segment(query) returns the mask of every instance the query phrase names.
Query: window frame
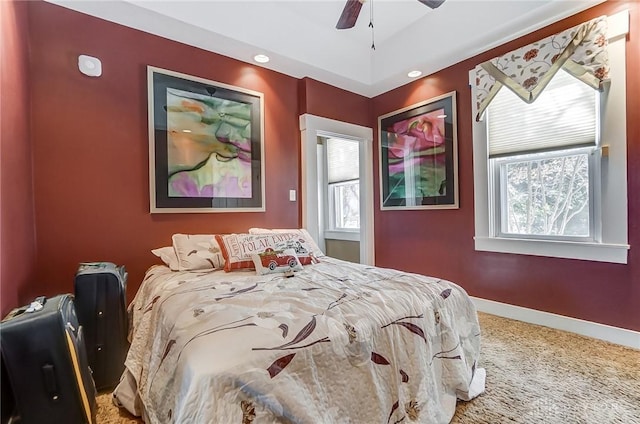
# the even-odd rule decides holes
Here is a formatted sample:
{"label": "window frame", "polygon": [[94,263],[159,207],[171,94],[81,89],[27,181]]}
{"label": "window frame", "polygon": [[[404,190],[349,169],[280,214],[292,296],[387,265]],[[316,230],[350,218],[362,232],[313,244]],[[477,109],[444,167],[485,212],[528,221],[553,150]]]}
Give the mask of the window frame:
{"label": "window frame", "polygon": [[[330,138],[336,138],[348,142],[353,142],[358,144],[358,165],[362,168],[360,165],[366,152],[362,142],[352,137],[325,132],[317,133],[316,158],[318,175],[317,184],[317,189],[323,198],[322,202],[326,207],[318,211],[321,228],[318,229],[324,246],[324,240],[334,240],[349,241],[362,242],[362,236],[363,226],[367,225],[362,219],[372,219],[367,217],[363,217],[363,201],[362,197],[364,188],[362,178],[364,169],[360,169],[359,175],[357,179],[360,186],[360,227],[357,229],[344,229],[340,228],[336,229],[334,223],[334,205],[333,194],[331,188],[332,184],[339,184],[342,182],[329,183],[328,174],[328,160],[326,140]],[[322,142],[318,141],[320,139],[324,140]],[[349,181],[355,181],[355,179]]]}
{"label": "window frame", "polygon": [[[492,214],[489,206],[493,200],[489,184],[489,166],[486,120],[475,122],[475,116],[477,112],[475,102],[471,102],[472,116],[474,188],[475,250],[493,252],[541,256],[626,264],[628,259],[628,233],[626,129],[626,37],[629,27],[629,14],[627,10],[608,17],[609,25],[610,88],[601,96],[601,145],[593,158],[600,169],[600,177],[595,182],[596,193],[600,191],[600,200],[594,203],[599,210],[601,221],[595,231],[596,241],[587,241],[532,239],[520,237],[497,237],[492,231]],[[475,74],[473,68],[469,73],[469,81],[472,91],[475,90]],[[475,99],[475,93],[472,93],[471,99]]]}

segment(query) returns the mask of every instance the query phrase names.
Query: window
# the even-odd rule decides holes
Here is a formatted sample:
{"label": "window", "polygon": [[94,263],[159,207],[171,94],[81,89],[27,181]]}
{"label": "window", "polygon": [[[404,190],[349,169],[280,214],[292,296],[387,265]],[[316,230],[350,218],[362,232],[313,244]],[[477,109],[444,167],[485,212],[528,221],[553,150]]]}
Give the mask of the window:
{"label": "window", "polygon": [[332,138],[328,138],[326,142],[328,197],[329,206],[328,231],[359,231],[360,224],[359,149],[359,142]]}
{"label": "window", "polygon": [[499,181],[494,209],[499,219],[498,234],[502,236],[525,236],[538,238],[595,239],[592,225],[597,219],[593,214],[592,182],[596,179],[590,176],[594,167],[590,165],[590,157],[596,153],[589,149],[588,151],[570,151],[554,154],[525,155],[506,159],[496,159],[494,164],[495,176]]}
{"label": "window", "polygon": [[[517,105],[509,102],[515,97],[508,88],[503,87],[489,104],[483,120],[473,123],[473,147],[475,250],[627,264],[628,244],[626,97],[626,75],[625,46],[629,15],[627,10],[608,17],[609,83],[603,92],[596,92],[579,81],[565,80],[571,77],[562,71],[555,75],[536,100],[530,104],[520,101]],[[475,69],[468,74],[474,100],[478,91]],[[548,90],[556,90],[557,96]]]}
{"label": "window", "polygon": [[600,197],[595,191],[595,183],[599,178],[598,122],[599,118],[599,93],[579,80],[560,70],[535,102],[530,104],[524,102],[508,89],[502,88],[490,104],[486,112],[491,197],[495,200],[491,204],[491,213],[494,218],[492,232],[494,236],[553,240],[598,241],[596,224],[600,219],[595,204]]}
{"label": "window", "polygon": [[359,180],[329,184],[330,198],[333,203],[332,226],[334,230],[358,230],[360,225],[359,208]]}

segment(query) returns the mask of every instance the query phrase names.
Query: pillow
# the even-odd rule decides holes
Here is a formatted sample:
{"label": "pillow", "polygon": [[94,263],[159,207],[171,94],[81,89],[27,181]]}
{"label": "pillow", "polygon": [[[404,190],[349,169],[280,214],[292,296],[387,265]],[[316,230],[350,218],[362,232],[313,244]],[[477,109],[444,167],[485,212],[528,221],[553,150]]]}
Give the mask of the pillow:
{"label": "pillow", "polygon": [[178,258],[172,245],[167,247],[164,247],[151,250],[154,255],[158,257],[173,271],[177,271],[179,267],[178,262]]}
{"label": "pillow", "polygon": [[174,234],[172,238],[173,242],[173,247],[178,260],[178,270],[183,271],[215,269],[222,269],[224,262],[220,248],[213,235],[196,235]]}
{"label": "pillow", "polygon": [[291,271],[299,271],[303,270],[302,264],[296,255],[295,249],[275,250],[268,248],[263,253],[254,253],[251,255],[257,275],[262,275],[274,273],[285,273]]}
{"label": "pillow", "polygon": [[225,262],[224,269],[228,272],[239,269],[251,269],[255,267],[251,255],[264,252],[269,248],[277,250],[293,249],[302,265],[306,265],[316,261],[311,248],[308,242],[297,233],[272,232],[267,234],[239,234],[217,235],[215,237],[221,249]]}
{"label": "pillow", "polygon": [[[317,258],[325,256],[325,255],[315,242],[313,238],[305,228],[297,229],[273,229],[253,228],[249,228],[249,234],[258,234],[281,233],[290,233],[297,234],[306,241],[306,242],[310,247],[313,256]],[[297,256],[300,256],[299,252]]]}

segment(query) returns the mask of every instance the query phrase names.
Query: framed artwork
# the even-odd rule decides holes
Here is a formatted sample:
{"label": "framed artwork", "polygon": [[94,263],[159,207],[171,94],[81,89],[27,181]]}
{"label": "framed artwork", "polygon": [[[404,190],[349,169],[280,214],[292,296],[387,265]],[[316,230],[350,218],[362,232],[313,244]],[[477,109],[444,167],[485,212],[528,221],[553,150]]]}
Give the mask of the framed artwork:
{"label": "framed artwork", "polygon": [[456,94],[455,91],[389,113],[378,118],[381,203],[381,210],[412,209],[458,209]]}
{"label": "framed artwork", "polygon": [[203,212],[249,212],[265,210],[264,161],[263,137],[264,131],[263,94],[237,87],[154,67],[147,66],[148,86],[149,132],[150,213]]}

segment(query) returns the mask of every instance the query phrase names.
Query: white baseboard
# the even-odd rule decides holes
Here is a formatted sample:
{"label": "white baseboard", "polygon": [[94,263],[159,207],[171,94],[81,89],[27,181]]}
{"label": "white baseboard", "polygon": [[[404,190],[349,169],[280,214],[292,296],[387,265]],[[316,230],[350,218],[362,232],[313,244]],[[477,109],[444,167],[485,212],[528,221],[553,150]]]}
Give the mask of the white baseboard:
{"label": "white baseboard", "polygon": [[587,321],[555,314],[526,308],[498,302],[475,297],[471,297],[478,311],[525,322],[549,327],[574,333],[633,348],[640,349],[640,332]]}

